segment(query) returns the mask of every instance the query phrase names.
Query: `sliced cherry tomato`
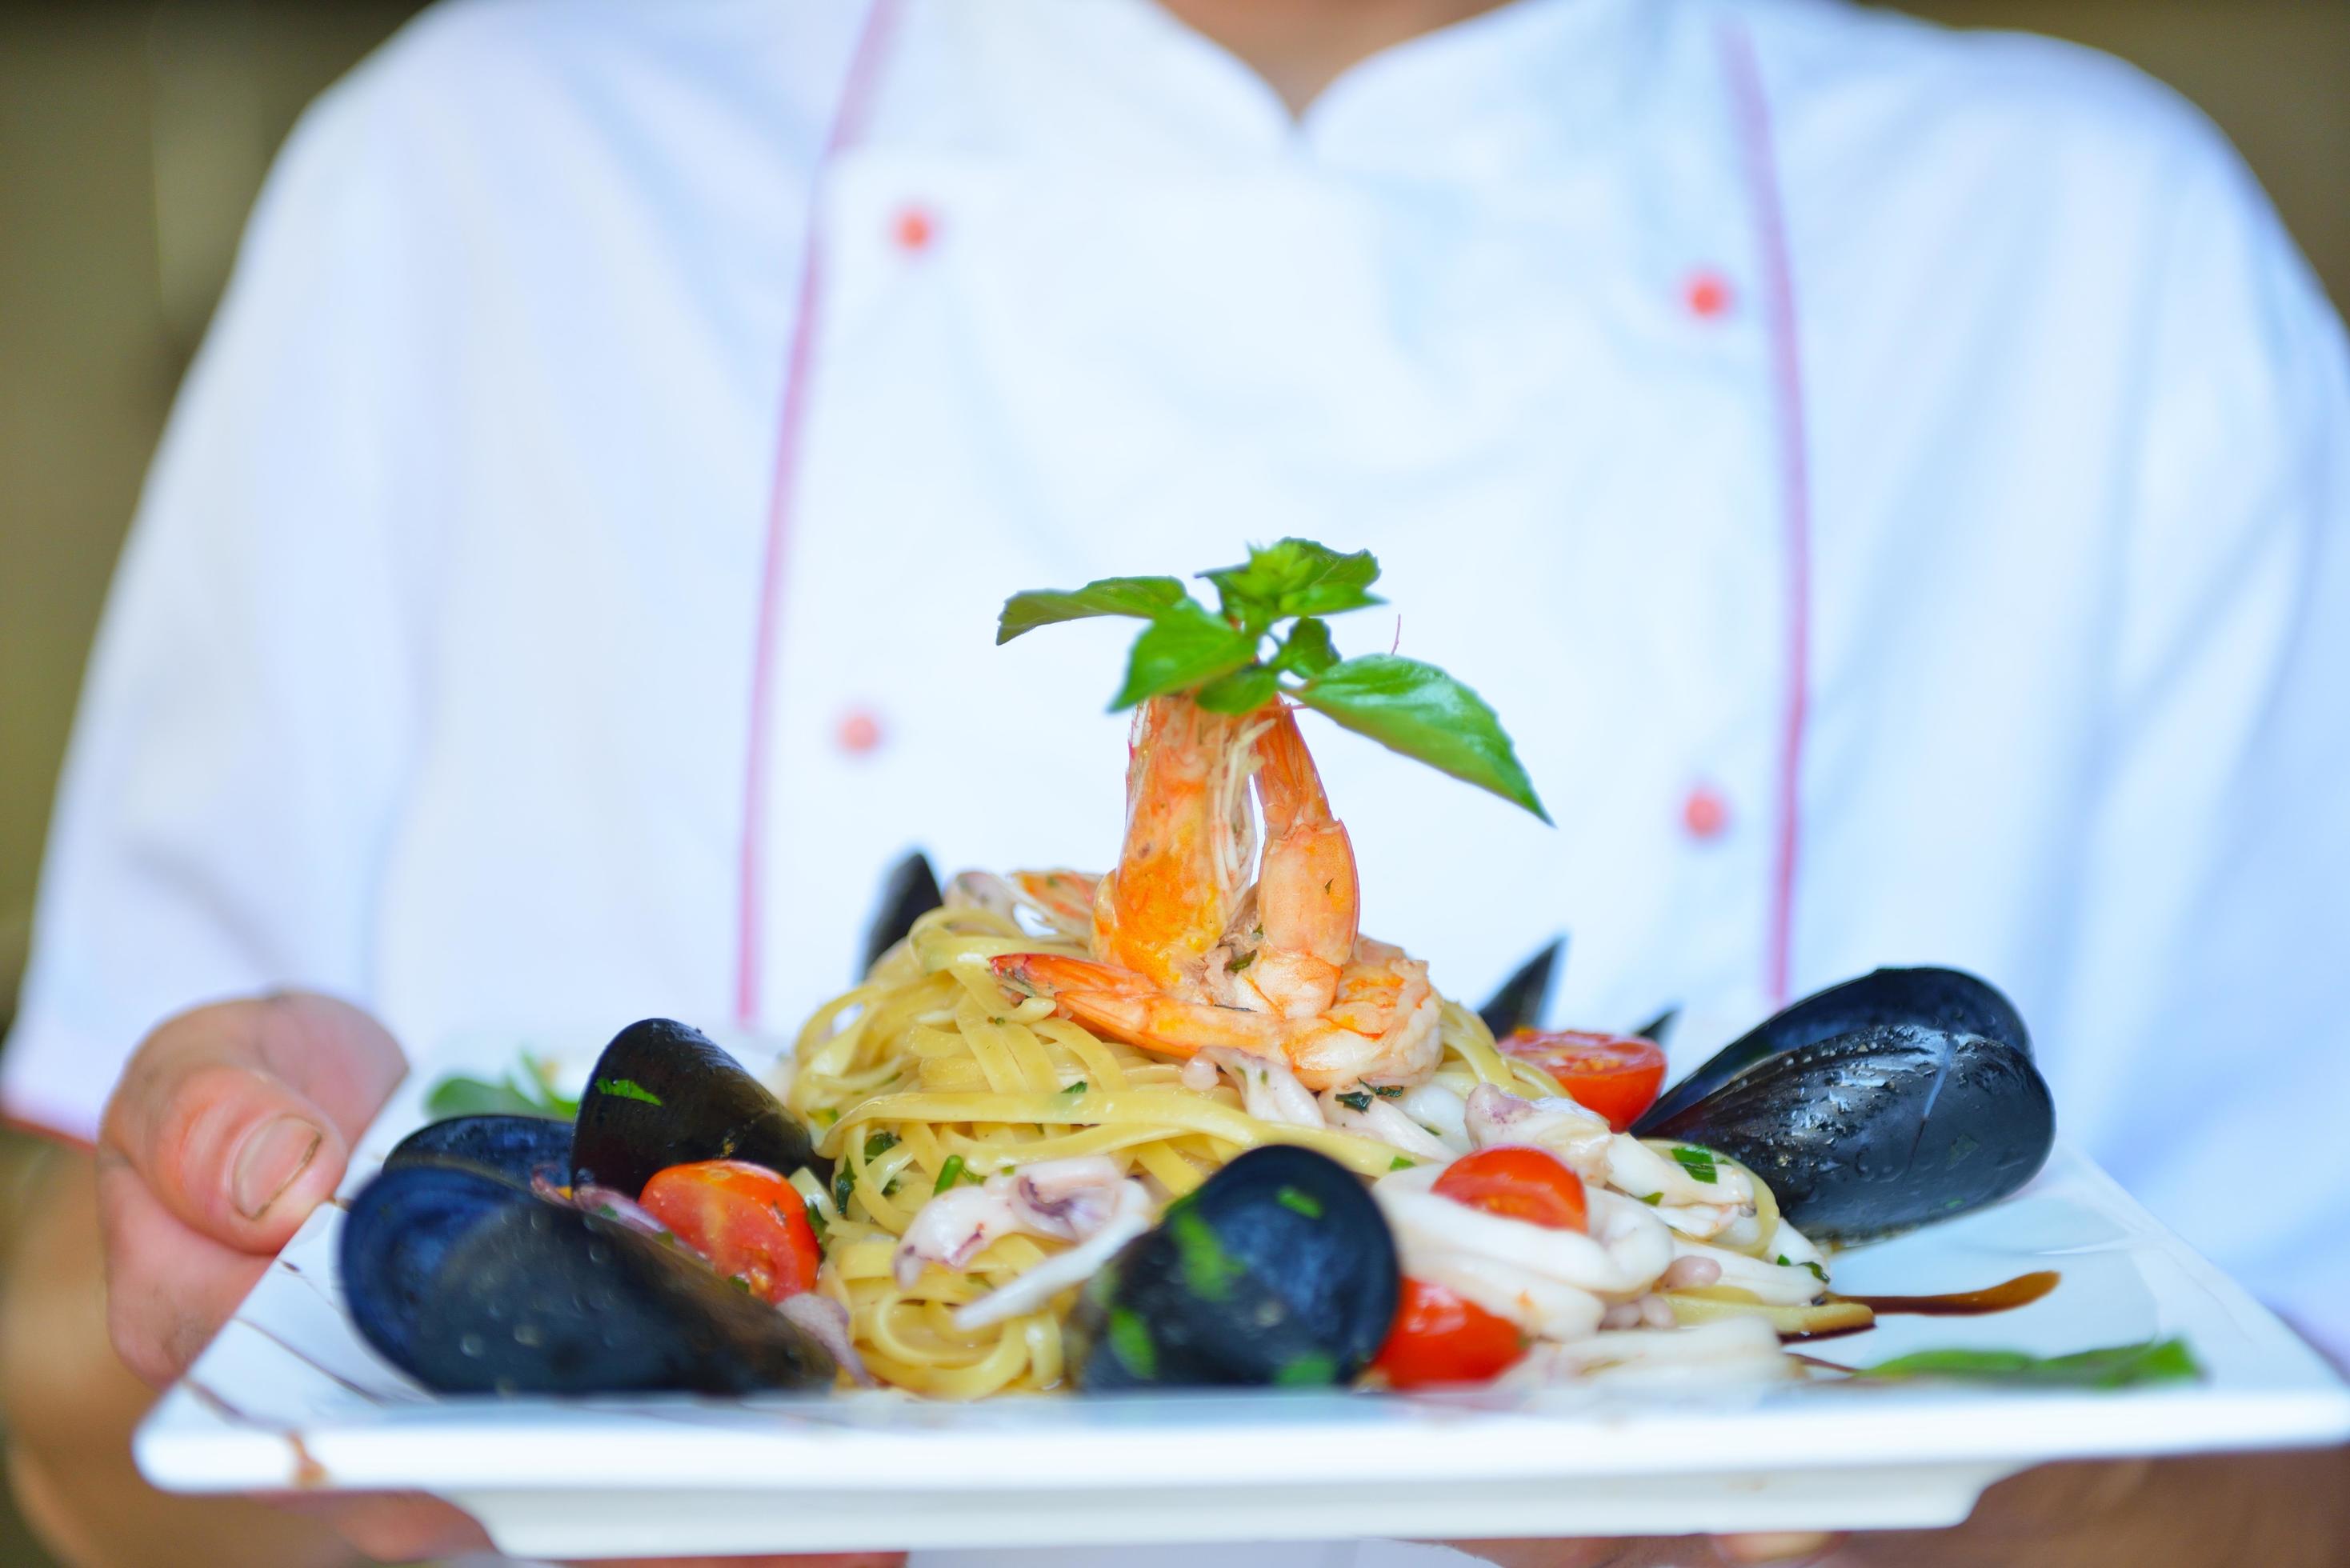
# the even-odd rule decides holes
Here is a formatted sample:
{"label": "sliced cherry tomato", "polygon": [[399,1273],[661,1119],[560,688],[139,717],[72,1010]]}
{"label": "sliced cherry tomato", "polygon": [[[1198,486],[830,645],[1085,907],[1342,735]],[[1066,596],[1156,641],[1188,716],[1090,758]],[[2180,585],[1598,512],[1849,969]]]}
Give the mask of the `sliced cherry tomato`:
{"label": "sliced cherry tomato", "polygon": [[1475,1151],[1451,1163],[1432,1186],[1435,1193],[1486,1212],[1552,1229],[1587,1231],[1587,1201],[1583,1180],[1558,1159],[1544,1150],[1530,1147],[1501,1146]]}
{"label": "sliced cherry tomato", "polygon": [[1395,1323],[1375,1362],[1393,1387],[1410,1388],[1431,1385],[1471,1383],[1490,1379],[1518,1361],[1525,1354],[1526,1339],[1513,1324],[1444,1288],[1407,1277],[1401,1282],[1400,1306]]}
{"label": "sliced cherry tomato", "polygon": [[763,1167],[743,1161],[716,1160],[674,1166],[656,1173],[644,1189],[639,1202],[722,1274],[743,1281],[753,1293],[775,1304],[814,1287],[822,1257],[801,1196],[783,1177]]}
{"label": "sliced cherry tomato", "polygon": [[1653,1042],[1640,1038],[1577,1031],[1518,1031],[1499,1044],[1503,1052],[1546,1070],[1578,1104],[1607,1118],[1613,1131],[1623,1132],[1657,1099],[1666,1067],[1665,1053]]}

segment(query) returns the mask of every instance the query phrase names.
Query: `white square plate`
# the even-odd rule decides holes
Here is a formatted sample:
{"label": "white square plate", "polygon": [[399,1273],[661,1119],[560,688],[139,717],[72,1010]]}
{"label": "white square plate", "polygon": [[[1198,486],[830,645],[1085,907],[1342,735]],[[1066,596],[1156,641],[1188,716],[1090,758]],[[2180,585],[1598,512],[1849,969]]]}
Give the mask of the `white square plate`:
{"label": "white square plate", "polygon": [[[1849,1293],[1929,1293],[1985,1286],[2035,1269],[2059,1270],[2059,1288],[2025,1309],[1977,1319],[1887,1318],[1873,1331],[1813,1346],[1823,1358],[1855,1365],[1937,1346],[2012,1348],[2047,1355],[2182,1334],[2208,1372],[2202,1382],[2125,1392],[2031,1392],[1963,1386],[1802,1384],[1706,1389],[1591,1386],[1444,1397],[1253,1392],[1118,1398],[1029,1397],[948,1406],[885,1392],[723,1401],[684,1397],[499,1400],[432,1397],[373,1355],[343,1315],[334,1262],[340,1208],[315,1213],[221,1334],[140,1428],[136,1458],[156,1485],[187,1492],[421,1490],[453,1500],[513,1555],[572,1558],[849,1548],[1666,1533],[1790,1528],[1921,1528],[1958,1522],[1990,1482],[2046,1459],[2330,1444],[2350,1437],[2350,1393],[2303,1341],[2163,1229],[2085,1159],[2063,1147],[2028,1189],[1997,1207],[1836,1258],[1835,1283]],[[353,1160],[348,1193],[422,1116],[423,1072],[396,1095]],[[754,1071],[772,1064],[744,1042],[728,1043]]]}

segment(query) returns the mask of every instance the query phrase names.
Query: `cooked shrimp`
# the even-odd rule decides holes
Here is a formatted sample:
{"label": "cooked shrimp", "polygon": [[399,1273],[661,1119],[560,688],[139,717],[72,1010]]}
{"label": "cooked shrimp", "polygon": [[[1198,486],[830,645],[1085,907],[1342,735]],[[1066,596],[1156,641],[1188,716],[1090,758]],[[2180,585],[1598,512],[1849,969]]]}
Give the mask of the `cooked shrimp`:
{"label": "cooked shrimp", "polygon": [[[1437,1026],[1441,1006],[1419,961],[1358,933],[1359,888],[1350,839],[1331,808],[1292,711],[1279,701],[1244,717],[1211,714],[1184,696],[1147,701],[1134,722],[1129,762],[1128,829],[1119,864],[1095,888],[1090,961],[1049,954],[1012,954],[992,961],[998,978],[1024,992],[1052,999],[1062,1015],[1140,1048],[1180,1058],[1218,1048],[1284,1061],[1307,1088],[1424,1079],[1441,1055]],[[1255,846],[1248,797],[1252,782],[1266,830],[1263,856],[1253,885],[1245,880]],[[1052,890],[1022,881],[1023,894],[1039,905]]]}
{"label": "cooked shrimp", "polygon": [[1096,959],[1142,977],[1163,990],[1196,983],[1203,956],[1222,940],[1242,901],[1255,836],[1247,805],[1248,718],[1211,713],[1183,697],[1164,697],[1146,701],[1137,713],[1130,736],[1126,837],[1120,862],[1097,885],[1091,947]]}
{"label": "cooked shrimp", "polygon": [[1319,1017],[1292,1018],[1180,997],[1115,967],[1057,954],[1009,954],[992,961],[996,976],[1026,993],[1049,997],[1062,1014],[1102,1034],[1163,1054],[1183,1058],[1216,1047],[1285,1060],[1300,1083],[1317,1090],[1367,1080],[1411,1081],[1427,1075],[1441,1055],[1437,1028],[1442,1002],[1427,982],[1425,964],[1399,956],[1347,964],[1341,971],[1332,1008]]}

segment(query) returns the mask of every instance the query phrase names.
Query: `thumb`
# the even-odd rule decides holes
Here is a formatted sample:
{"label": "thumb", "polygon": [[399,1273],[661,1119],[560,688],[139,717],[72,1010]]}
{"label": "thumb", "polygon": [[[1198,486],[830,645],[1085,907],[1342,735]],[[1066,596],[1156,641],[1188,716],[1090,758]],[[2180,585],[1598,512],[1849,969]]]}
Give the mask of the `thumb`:
{"label": "thumb", "polygon": [[341,1180],[353,1138],[400,1076],[402,1059],[389,1034],[359,1010],[318,997],[290,996],[217,1004],[178,1016],[158,1028],[136,1054],[108,1109],[100,1135],[101,1150],[127,1163],[161,1206],[197,1233],[241,1251],[274,1252]]}

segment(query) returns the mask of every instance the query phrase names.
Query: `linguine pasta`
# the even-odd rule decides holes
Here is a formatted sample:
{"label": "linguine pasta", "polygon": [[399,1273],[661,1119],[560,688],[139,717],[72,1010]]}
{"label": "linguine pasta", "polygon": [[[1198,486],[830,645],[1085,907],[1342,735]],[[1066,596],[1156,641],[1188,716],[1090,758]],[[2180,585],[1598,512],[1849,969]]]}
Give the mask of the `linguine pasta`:
{"label": "linguine pasta", "polygon": [[[805,1171],[796,1179],[823,1223],[828,1245],[817,1288],[849,1312],[851,1341],[879,1381],[927,1396],[958,1398],[1054,1388],[1065,1381],[1064,1328],[1077,1290],[1062,1290],[1044,1307],[979,1327],[957,1326],[954,1313],[1064,1251],[1063,1244],[1022,1234],[999,1235],[958,1272],[931,1263],[902,1288],[892,1268],[901,1237],[932,1195],[1017,1167],[1081,1156],[1105,1156],[1146,1185],[1156,1208],[1194,1188],[1241,1152],[1266,1142],[1305,1145],[1368,1179],[1414,1163],[1390,1144],[1345,1131],[1267,1121],[1249,1114],[1231,1084],[1187,1087],[1182,1065],[1094,1035],[1035,997],[1012,1004],[986,961],[1004,953],[1087,953],[1083,943],[1033,933],[1006,912],[951,905],[925,914],[860,985],[823,1006],[801,1031],[785,1097],[790,1111],[816,1130],[820,1152],[837,1163],[833,1191],[822,1191]],[[1435,1080],[1463,1096],[1483,1082],[1531,1098],[1562,1093],[1540,1067],[1503,1055],[1473,1011],[1447,1001],[1439,1028],[1444,1054]]]}

